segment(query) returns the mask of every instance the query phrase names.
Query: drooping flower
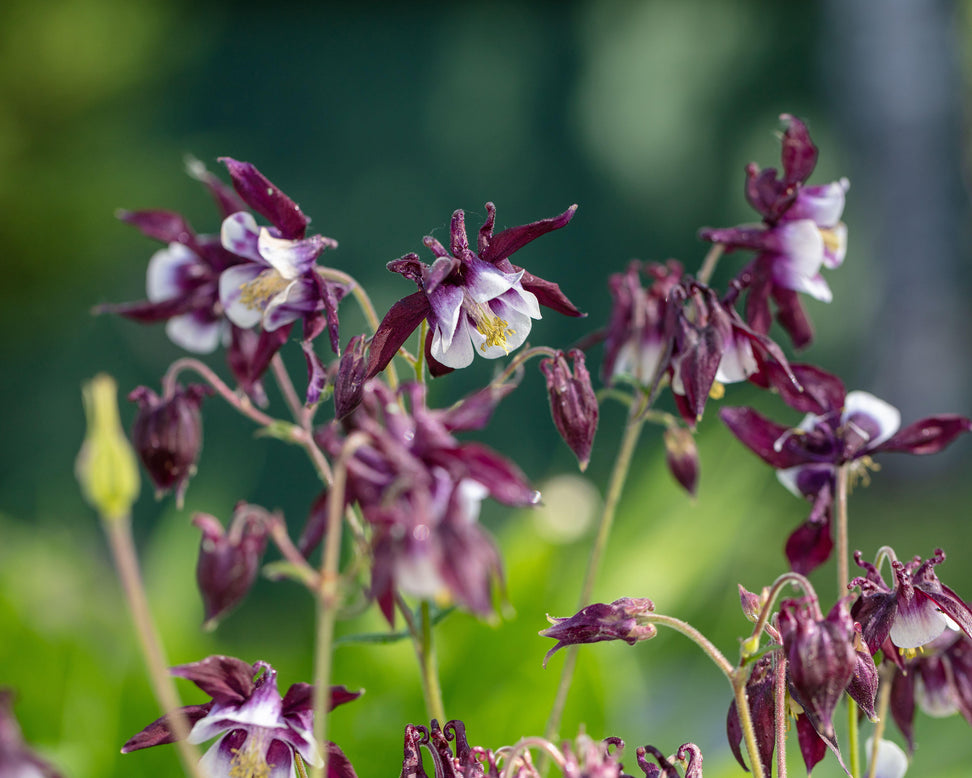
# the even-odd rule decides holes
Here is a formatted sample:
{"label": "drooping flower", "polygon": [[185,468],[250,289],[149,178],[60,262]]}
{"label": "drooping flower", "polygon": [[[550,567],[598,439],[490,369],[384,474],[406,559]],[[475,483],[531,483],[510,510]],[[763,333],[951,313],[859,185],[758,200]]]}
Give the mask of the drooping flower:
{"label": "drooping flower", "polygon": [[204,513],[194,515],[192,522],[202,533],[196,571],[197,584],[204,604],[204,628],[213,629],[219,620],[243,600],[255,581],[266,545],[269,529],[265,520],[268,512],[258,506],[240,502],[235,508],[228,533],[218,518]]}
{"label": "drooping flower", "polygon": [[787,540],[786,553],[792,567],[798,573],[807,574],[829,557],[833,544],[830,528],[838,468],[850,464],[852,477],[868,482],[870,470],[877,469],[871,456],[885,452],[901,452],[924,455],[940,451],[962,434],[972,429],[972,423],[965,417],[949,414],[926,417],[900,430],[900,414],[896,408],[866,392],[847,392],[838,377],[811,365],[790,365],[802,391],[795,391],[791,380],[775,369],[770,370],[770,383],[792,408],[806,413],[804,419],[792,429],[768,420],[752,408],[732,407],[720,409],[720,417],[736,437],[762,459],[776,469],[779,480],[791,492],[808,500],[813,504],[810,516]]}
{"label": "drooping flower", "polygon": [[463,210],[457,210],[452,216],[450,245],[448,250],[433,237],[427,236],[423,242],[436,258],[431,266],[424,264],[414,252],[389,263],[388,268],[416,282],[419,291],[400,300],[386,314],[371,342],[368,377],[373,377],[388,364],[405,341],[423,320],[428,320],[430,330],[424,346],[432,375],[439,375],[470,365],[477,350],[485,358],[500,358],[523,344],[530,332],[533,319],[541,318],[539,304],[569,316],[583,316],[561,291],[557,284],[541,279],[511,263],[509,258],[513,253],[542,235],[565,226],[573,216],[576,206],[555,217],[508,229],[494,235],[495,205],[486,203],[487,217],[479,232],[477,250],[471,250],[467,237]]}
{"label": "drooping flower", "polygon": [[133,444],[143,464],[156,486],[158,496],[175,489],[177,502],[181,505],[188,481],[195,473],[196,465],[202,446],[202,420],[199,406],[210,390],[202,385],[192,385],[186,388],[178,386],[168,387],[161,398],[149,387],[139,386],[129,394],[129,400],[136,402],[139,407],[132,429]]}
{"label": "drooping flower", "polygon": [[[446,410],[429,410],[425,404],[425,386],[407,383],[397,395],[377,379],[366,384],[361,405],[341,423],[336,421],[316,431],[315,438],[325,451],[337,458],[349,436],[356,433],[365,440],[349,460],[345,502],[358,502],[365,520],[373,527],[371,591],[389,622],[393,620],[395,591],[426,599],[451,599],[479,615],[492,611],[492,584],[501,577],[498,549],[477,521],[481,502],[489,495],[503,504],[520,507],[535,504],[539,498],[517,466],[486,447],[472,442],[459,442],[452,433],[484,426],[497,402],[511,387],[491,387]],[[301,548],[306,554],[323,534],[327,519],[326,505],[311,513],[311,522],[303,533]]]}
{"label": "drooping flower", "polygon": [[573,371],[569,369],[565,354],[559,350],[555,357],[540,360],[540,368],[545,376],[552,417],[559,433],[577,457],[582,471],[586,469],[590,456],[599,415],[598,403],[586,366],[583,352],[574,348],[569,354],[573,361]]}
{"label": "drooping flower", "polygon": [[900,661],[898,651],[918,649],[932,642],[949,628],[957,628],[972,637],[972,609],[953,591],[939,580],[933,568],[945,561],[945,553],[938,548],[932,557],[924,561],[917,556],[905,564],[893,559],[891,563],[895,578],[894,589],[888,586],[874,565],[864,561],[859,551],[855,553],[855,562],[866,571],[866,575],[852,580],[852,585],[860,587],[861,594],[852,611],[853,617],[861,624],[863,637],[872,654],[883,648],[890,658]]}
{"label": "drooping flower", "polygon": [[587,606],[571,617],[547,617],[553,626],[539,632],[541,636],[554,639],[558,642],[544,657],[544,668],[552,654],[568,645],[584,644],[621,639],[630,645],[640,641],[654,638],[658,629],[643,617],[655,609],[651,599],[623,597],[609,604],[597,603]]}
{"label": "drooping flower", "polygon": [[[203,660],[171,668],[172,674],[190,680],[213,698],[209,703],[181,707],[181,712],[191,727],[187,739],[191,743],[198,744],[217,738],[200,761],[200,766],[210,778],[259,775],[268,778],[297,778],[295,759],[297,755],[307,764],[321,766],[323,758],[313,736],[313,688],[307,683],[293,684],[282,699],[277,688],[276,672],[267,662],[259,661],[251,665],[239,659],[226,656],[211,656]],[[123,753],[172,742],[175,738],[171,716],[167,715],[154,722],[130,739],[122,748]],[[353,768],[338,746],[328,742],[328,778],[355,778]],[[351,692],[341,685],[331,688],[330,709],[357,698],[362,692]]]}
{"label": "drooping flower", "polygon": [[0,688],[0,778],[61,778],[61,774],[50,764],[35,754],[24,741],[20,727],[12,711],[14,694],[10,688]]}
{"label": "drooping flower", "polygon": [[259,324],[268,333],[299,320],[304,322],[304,340],[312,340],[327,325],[333,351],[339,351],[337,307],[344,288],[325,279],[316,269],[316,260],[325,249],[338,247],[336,240],[320,235],[304,236],[309,221],[296,204],[249,163],[223,158],[238,193],[248,206],[271,222],[271,227],[260,227],[252,214],[244,210],[230,215],[223,221],[220,238],[224,249],[247,261],[227,269],[219,277],[219,297],[229,320],[245,330]]}
{"label": "drooping flower", "polygon": [[782,137],[782,176],[773,168],[760,169],[754,163],[747,166],[746,198],[763,219],[762,224],[722,229],[704,229],[699,232],[701,239],[724,245],[728,251],[746,249],[758,252],[756,258],[737,278],[740,286],[747,287],[746,320],[757,332],[768,333],[772,319],[769,302],[771,297],[777,305],[776,317],[798,347],[808,345],[812,339],[812,329],[796,293],[801,292],[828,303],[833,296],[820,271],[823,267],[832,269],[841,266],[846,252],[846,227],[840,220],[849,183],[846,178],[826,185],[805,186],[816,164],[817,151],[803,122],[785,113],[781,118],[787,125]]}

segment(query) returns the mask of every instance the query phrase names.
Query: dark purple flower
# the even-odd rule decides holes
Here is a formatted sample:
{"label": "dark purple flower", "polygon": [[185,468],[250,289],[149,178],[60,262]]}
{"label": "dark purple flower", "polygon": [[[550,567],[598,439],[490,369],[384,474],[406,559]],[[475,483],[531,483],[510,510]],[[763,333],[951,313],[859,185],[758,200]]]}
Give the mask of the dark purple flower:
{"label": "dark purple flower", "polygon": [[335,415],[336,419],[342,419],[355,409],[360,403],[364,393],[365,376],[367,368],[367,338],[363,335],[356,335],[350,340],[343,353],[340,360],[334,384],[334,395]]}
{"label": "dark purple flower", "polygon": [[[482,427],[506,389],[479,392],[447,410],[429,410],[425,404],[425,387],[416,383],[403,386],[398,396],[377,379],[366,383],[362,404],[341,423],[336,421],[316,432],[316,440],[331,456],[339,456],[349,434],[358,433],[367,440],[349,461],[345,502],[358,502],[365,520],[372,526],[372,592],[389,622],[393,620],[395,590],[424,599],[451,598],[475,613],[486,614],[492,610],[492,583],[500,578],[501,565],[495,545],[478,523],[479,505],[487,495],[509,506],[533,505],[540,499],[515,464],[474,442],[459,443],[452,432]],[[327,520],[326,509],[311,513],[315,527],[306,527],[301,547],[309,552],[312,542],[321,536]]]}
{"label": "dark purple flower", "polygon": [[690,430],[680,426],[673,426],[666,427],[663,438],[666,456],[666,463],[672,475],[688,494],[694,497],[697,489],[699,473],[699,455],[694,436]]}
{"label": "dark purple flower", "polygon": [[[304,682],[292,685],[282,699],[278,692],[275,669],[260,660],[252,665],[229,656],[211,656],[201,661],[171,668],[172,674],[189,680],[213,698],[209,703],[185,706],[181,710],[191,727],[187,740],[194,745],[218,738],[200,760],[200,766],[205,774],[214,778],[229,778],[241,775],[260,775],[269,778],[296,778],[295,754],[309,765],[319,766],[324,762],[313,736],[313,688]],[[131,738],[122,748],[122,753],[173,742],[174,738],[170,716],[164,716]],[[344,754],[334,743],[328,743],[328,778],[354,778],[355,774]],[[362,692],[350,692],[343,686],[331,687],[331,708],[357,698]]]}
{"label": "dark purple flower", "polygon": [[895,579],[894,589],[889,588],[875,566],[863,560],[860,551],[855,553],[855,562],[867,572],[865,576],[856,578],[850,583],[861,588],[861,595],[853,607],[852,616],[861,624],[863,637],[872,654],[883,648],[896,659],[899,649],[910,650],[917,649],[932,642],[950,627],[960,629],[968,635],[972,635],[972,609],[948,587],[942,585],[933,568],[945,561],[945,553],[938,548],[932,558],[923,561],[917,556],[907,563],[891,561]]}
{"label": "dark purple flower", "polygon": [[870,470],[877,469],[871,456],[882,452],[935,453],[972,428],[972,422],[958,415],[942,415],[925,418],[900,430],[900,413],[894,407],[866,392],[847,392],[838,377],[812,365],[790,365],[803,392],[794,391],[792,381],[774,366],[767,372],[769,382],[790,406],[807,414],[794,429],[772,422],[751,408],[722,408],[719,416],[739,440],[775,469],[782,484],[793,493],[812,502],[813,508],[807,521],[791,535],[786,548],[787,557],[796,573],[807,574],[829,557],[833,544],[830,525],[838,468],[850,464],[852,477],[868,483]]}
{"label": "dark purple flower", "polygon": [[582,471],[587,467],[597,426],[599,409],[597,400],[586,365],[583,352],[575,348],[568,353],[573,361],[573,372],[569,368],[564,352],[558,351],[555,357],[541,360],[540,368],[545,377],[553,420],[561,436],[577,457]]}
{"label": "dark purple flower", "polygon": [[202,422],[200,406],[203,397],[210,393],[208,386],[192,385],[184,389],[178,386],[168,389],[161,398],[145,386],[138,387],[129,394],[129,399],[137,403],[139,409],[133,424],[132,435],[133,444],[143,464],[156,486],[158,496],[175,489],[177,501],[181,505],[188,480],[195,473],[197,460],[202,446]]}
{"label": "dark purple flower", "polygon": [[817,620],[805,602],[787,600],[782,604],[779,616],[779,630],[788,664],[790,692],[801,706],[816,730],[824,737],[834,738],[832,718],[835,708],[854,675],[858,659],[853,643],[854,631],[853,624],[845,602],[840,600],[824,620]]}
{"label": "dark purple flower", "polygon": [[[654,746],[649,745],[636,750],[638,764],[645,774],[646,778],[680,778],[678,770],[667,757]],[[675,760],[685,764],[684,778],[703,778],[702,765],[702,755],[700,749],[694,743],[686,743],[681,746],[674,756]],[[649,753],[657,762],[657,766],[646,760]]]}
{"label": "dark purple flower", "polygon": [[459,720],[449,720],[441,730],[438,721],[432,720],[430,728],[413,725],[406,725],[404,744],[404,758],[400,778],[428,778],[422,759],[421,747],[425,746],[432,758],[433,778],[500,778],[495,755],[487,749],[469,746],[463,722]]}
{"label": "dark purple flower", "polygon": [[191,521],[202,533],[196,571],[197,582],[204,604],[204,628],[213,629],[219,620],[242,601],[255,581],[266,545],[269,530],[266,523],[267,512],[260,507],[241,502],[235,508],[229,531],[225,532],[220,520],[208,514],[198,512]]}
{"label": "dark purple flower", "polygon": [[494,235],[495,206],[487,202],[487,220],[479,231],[477,252],[470,249],[462,210],[457,210],[452,217],[450,246],[448,250],[433,237],[427,236],[423,241],[436,258],[431,266],[424,264],[414,252],[389,263],[388,268],[416,282],[420,290],[396,303],[385,316],[371,342],[368,377],[372,377],[385,368],[405,341],[424,319],[429,321],[430,331],[425,346],[431,372],[436,376],[469,365],[477,351],[486,358],[500,358],[524,343],[532,326],[532,320],[541,318],[539,304],[570,316],[583,315],[560,290],[558,285],[536,277],[508,261],[513,253],[542,235],[565,226],[573,216],[576,206],[555,217],[508,229]]}
{"label": "dark purple flower", "polygon": [[271,228],[259,226],[252,214],[244,210],[231,214],[223,221],[220,238],[224,249],[247,261],[225,270],[219,277],[219,297],[229,319],[244,330],[261,324],[264,331],[270,332],[299,320],[304,322],[304,340],[311,340],[326,326],[329,331],[332,350],[339,351],[337,305],[344,291],[317,272],[316,260],[325,249],[338,247],[335,240],[319,235],[305,236],[308,220],[299,207],[251,164],[223,157],[237,192],[248,206],[271,222]]}
{"label": "dark purple flower", "polygon": [[541,636],[558,640],[557,644],[546,653],[543,663],[544,667],[552,654],[567,645],[591,643],[614,640],[623,640],[631,646],[640,641],[654,638],[658,629],[644,617],[655,609],[651,599],[623,597],[609,604],[598,603],[587,606],[571,617],[547,617],[553,626],[539,632]]}
{"label": "dark purple flower", "polygon": [[13,690],[6,688],[0,688],[0,778],[61,778],[61,774],[47,762],[36,755],[24,742],[20,727],[13,713]]}
{"label": "dark purple flower", "polygon": [[805,186],[816,162],[817,152],[802,121],[785,114],[780,118],[788,125],[782,137],[782,177],[775,168],[760,169],[753,163],[747,167],[746,198],[764,219],[762,225],[700,230],[702,240],[723,244],[729,250],[746,249],[758,252],[756,259],[740,274],[738,283],[749,288],[745,318],[757,332],[767,333],[771,323],[769,300],[772,296],[777,306],[777,318],[799,348],[812,341],[812,330],[796,294],[802,292],[827,303],[833,296],[820,271],[822,267],[835,268],[842,264],[846,251],[846,227],[840,220],[849,183],[846,179],[820,186]]}

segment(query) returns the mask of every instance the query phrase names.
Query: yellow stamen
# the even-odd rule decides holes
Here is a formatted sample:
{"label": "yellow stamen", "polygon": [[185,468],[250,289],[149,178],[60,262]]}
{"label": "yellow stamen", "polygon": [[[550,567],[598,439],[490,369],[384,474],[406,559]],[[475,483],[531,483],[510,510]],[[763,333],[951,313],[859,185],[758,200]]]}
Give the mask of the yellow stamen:
{"label": "yellow stamen", "polygon": [[290,282],[275,270],[269,269],[262,272],[254,279],[240,286],[241,293],[240,302],[248,308],[254,310],[263,310],[270,298],[284,290]]}
{"label": "yellow stamen", "polygon": [[515,334],[515,330],[511,329],[507,321],[498,317],[484,304],[478,303],[465,307],[474,320],[477,330],[487,339],[480,346],[481,351],[485,352],[488,347],[500,346],[508,354],[507,338]]}
{"label": "yellow stamen", "polygon": [[881,468],[880,464],[875,462],[870,456],[866,455],[853,461],[849,467],[849,472],[848,487],[850,492],[858,485],[869,486],[871,481],[871,472],[878,472]]}
{"label": "yellow stamen", "polygon": [[725,395],[725,387],[720,381],[714,381],[709,390],[709,397],[714,400],[721,400]]}
{"label": "yellow stamen", "polygon": [[234,754],[228,774],[229,778],[269,778],[271,771],[271,766],[266,763],[263,739],[250,734],[242,749],[233,749],[232,753]]}
{"label": "yellow stamen", "polygon": [[841,236],[835,228],[828,229],[819,229],[826,249],[834,253],[839,252],[843,247],[843,241]]}

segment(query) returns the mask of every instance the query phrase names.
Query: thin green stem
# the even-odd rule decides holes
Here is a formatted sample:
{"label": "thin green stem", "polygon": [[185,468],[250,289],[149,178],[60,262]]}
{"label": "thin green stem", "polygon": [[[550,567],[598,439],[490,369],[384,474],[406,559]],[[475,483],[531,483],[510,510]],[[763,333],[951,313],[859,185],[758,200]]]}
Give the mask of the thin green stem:
{"label": "thin green stem", "polygon": [[152,619],[140,571],[131,531],[130,516],[118,520],[102,521],[104,527],[121,584],[124,591],[156,698],[167,717],[186,774],[195,778],[204,778],[197,762],[200,756],[196,748],[185,740],[191,728],[181,709],[181,704],[173,681],[168,672],[168,664],[160,638]]}
{"label": "thin green stem", "polygon": [[425,383],[425,352],[424,345],[426,340],[428,329],[428,323],[427,319],[423,319],[420,326],[416,361],[414,367],[416,379],[419,383]]}
{"label": "thin green stem", "polygon": [[[836,553],[838,598],[845,596],[848,590],[849,578],[848,501],[848,464],[839,466],[837,472],[836,517]],[[861,778],[858,717],[858,707],[855,701],[848,696],[848,747],[851,778]]]}
{"label": "thin green stem", "polygon": [[442,696],[441,687],[438,676],[437,663],[433,641],[430,607],[427,600],[423,600],[421,606],[421,663],[423,686],[426,692],[428,712],[431,718],[442,722],[446,721]]}
{"label": "thin green stem", "polygon": [[787,718],[786,703],[787,686],[786,671],[786,665],[787,661],[785,656],[780,650],[774,658],[774,694],[775,716],[775,737],[778,778],[787,778],[786,749]]}
{"label": "thin green stem", "polygon": [[725,248],[724,244],[716,243],[711,247],[703,261],[702,265],[697,276],[697,280],[703,284],[708,284],[719,260],[724,252]]}
{"label": "thin green stem", "polygon": [[263,426],[271,426],[280,422],[276,419],[255,408],[246,396],[238,396],[209,366],[197,359],[187,357],[174,361],[165,373],[162,382],[164,391],[169,392],[174,390],[178,374],[183,371],[190,370],[196,373],[208,383],[224,400],[240,413]]}
{"label": "thin green stem", "polygon": [[314,697],[314,736],[321,749],[324,762],[321,767],[313,771],[316,778],[326,775],[328,754],[327,745],[327,716],[330,706],[330,686],[333,657],[334,630],[337,616],[337,606],[341,593],[341,581],[338,570],[340,554],[342,522],[348,462],[358,448],[367,441],[362,433],[353,433],[345,442],[335,467],[332,483],[328,497],[328,524],[324,551],[320,574],[320,584],[317,594],[317,629],[315,646]]}
{"label": "thin green stem", "polygon": [[303,428],[308,427],[309,414],[298,396],[290,376],[278,352],[271,358],[271,367],[275,380],[296,423]]}
{"label": "thin green stem", "polygon": [[[578,603],[578,610],[589,604],[601,562],[613,524],[614,518],[644,421],[641,417],[649,396],[643,395],[641,403],[631,405],[627,422],[612,473],[607,494],[600,518],[596,538],[590,554],[584,581]],[[567,648],[561,676],[544,735],[547,740],[556,741],[561,720],[565,707],[577,660],[578,645],[572,645]]]}
{"label": "thin green stem", "polygon": [[732,674],[731,681],[738,715],[749,757],[753,778],[764,778],[764,772],[757,743],[746,690],[747,672],[742,672],[744,668],[740,668]]}

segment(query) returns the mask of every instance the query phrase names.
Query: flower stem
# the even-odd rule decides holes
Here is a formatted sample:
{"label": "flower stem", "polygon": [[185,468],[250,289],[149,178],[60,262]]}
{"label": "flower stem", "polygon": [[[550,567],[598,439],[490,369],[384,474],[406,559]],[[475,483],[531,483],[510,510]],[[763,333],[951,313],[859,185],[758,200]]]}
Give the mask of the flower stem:
{"label": "flower stem", "polygon": [[[848,538],[848,464],[839,466],[837,473],[836,518],[836,550],[838,599],[846,595],[849,583]],[[858,707],[855,701],[848,696],[848,746],[851,778],[859,778],[861,774],[858,717]]]}
{"label": "flower stem", "polygon": [[786,703],[787,684],[786,679],[786,667],[787,661],[785,656],[780,650],[774,660],[774,693],[775,715],[777,768],[778,778],[787,778],[786,751],[787,716]]}
{"label": "flower stem", "polygon": [[755,736],[755,732],[745,687],[748,679],[748,673],[744,668],[740,668],[731,674],[731,681],[739,719],[750,760],[753,778],[764,778],[764,772]]}
{"label": "flower stem", "polygon": [[[621,494],[631,465],[634,451],[644,423],[643,414],[648,397],[644,395],[641,403],[631,403],[627,422],[612,473],[606,498],[600,517],[597,534],[591,552],[584,581],[578,603],[578,611],[589,604]],[[556,741],[562,716],[564,711],[576,664],[579,645],[575,644],[567,647],[561,676],[543,737],[550,741]]]}
{"label": "flower stem", "polygon": [[125,594],[155,695],[170,725],[185,773],[193,778],[204,778],[198,766],[199,756],[197,749],[185,740],[191,728],[181,709],[181,705],[176,688],[168,672],[168,663],[156,628],[152,620],[131,532],[130,515],[120,519],[102,522],[107,536],[120,581]]}
{"label": "flower stem", "polygon": [[176,380],[179,373],[186,370],[190,370],[196,373],[208,383],[224,400],[240,413],[263,426],[270,426],[276,424],[277,420],[254,407],[248,398],[239,396],[206,364],[194,358],[185,357],[177,360],[170,365],[162,380],[163,388],[166,392],[174,390]]}
{"label": "flower stem", "polygon": [[334,641],[334,633],[341,582],[338,570],[340,553],[342,521],[348,462],[358,447],[367,442],[362,433],[353,433],[345,442],[334,469],[333,480],[328,497],[328,525],[320,575],[320,584],[317,593],[317,625],[314,680],[314,736],[322,751],[324,764],[313,772],[317,778],[326,775],[328,754],[327,741],[327,717],[330,707],[330,688]]}
{"label": "flower stem", "polygon": [[422,625],[417,624],[414,615],[399,593],[395,593],[395,602],[409,629],[420,670],[420,679],[428,718],[442,722],[446,721],[438,676],[431,631],[431,620],[427,601],[422,603]]}
{"label": "flower stem", "polygon": [[708,284],[719,260],[724,252],[725,246],[719,243],[715,243],[709,250],[704,259],[696,279],[703,284]]}
{"label": "flower stem", "polygon": [[286,367],[278,351],[271,359],[271,367],[277,384],[290,410],[295,422],[304,429],[308,426],[309,414],[298,396]]}

